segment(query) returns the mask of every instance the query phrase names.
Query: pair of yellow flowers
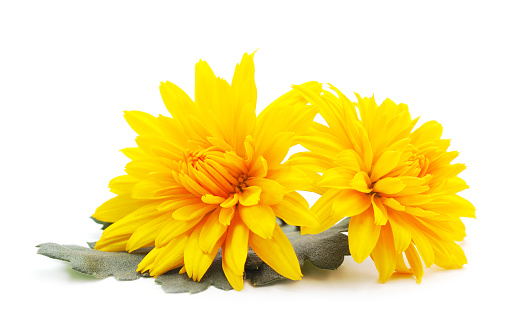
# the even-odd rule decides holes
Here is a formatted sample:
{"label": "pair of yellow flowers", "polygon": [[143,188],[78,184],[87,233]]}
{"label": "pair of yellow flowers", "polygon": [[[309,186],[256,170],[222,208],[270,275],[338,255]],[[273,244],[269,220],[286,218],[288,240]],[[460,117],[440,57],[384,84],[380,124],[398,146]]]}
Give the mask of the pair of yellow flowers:
{"label": "pair of yellow flowers", "polygon": [[[125,111],[125,119],[137,134],[137,147],[123,149],[124,154],[131,159],[125,169],[127,174],[111,180],[109,187],[117,196],[101,205],[92,217],[112,224],[103,233],[95,248],[104,251],[132,251],[146,247],[153,247],[140,264],[137,270],[157,276],[176,268],[198,282],[204,275],[221,248],[223,272],[234,289],[243,289],[244,267],[249,247],[274,270],[291,280],[299,280],[302,275],[293,247],[276,222],[276,216],[293,226],[300,226],[303,234],[315,234],[329,228],[344,217],[351,217],[348,233],[349,247],[354,260],[359,263],[371,256],[379,273],[379,280],[385,283],[395,271],[413,274],[419,283],[423,275],[422,260],[427,267],[434,264],[446,268],[458,268],[467,262],[463,251],[455,242],[464,239],[465,229],[460,217],[474,217],[474,207],[457,193],[469,187],[457,175],[466,167],[462,164],[449,164],[459,153],[446,151],[451,141],[441,139],[442,126],[433,120],[413,130],[418,119],[412,119],[406,105],[394,103],[387,98],[379,107],[373,98],[359,98],[354,103],[332,86],[333,94],[314,81],[297,86],[273,102],[256,117],[257,92],[254,79],[254,54],[244,54],[241,63],[237,65],[231,85],[215,75],[207,63],[201,60],[196,66],[195,101],[174,84],[167,82],[160,85],[161,96],[172,117],[155,117],[140,111]],[[322,195],[311,208],[297,190],[315,192]],[[295,154],[282,164],[290,148],[299,143],[310,151]],[[329,126],[312,121],[319,112]]]}

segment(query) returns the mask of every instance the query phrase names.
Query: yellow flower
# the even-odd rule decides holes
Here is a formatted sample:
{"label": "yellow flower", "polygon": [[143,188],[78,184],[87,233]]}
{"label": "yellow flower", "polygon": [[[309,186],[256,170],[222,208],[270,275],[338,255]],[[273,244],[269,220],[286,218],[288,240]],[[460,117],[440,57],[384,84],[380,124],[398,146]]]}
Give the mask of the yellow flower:
{"label": "yellow flower", "polygon": [[[319,106],[319,111],[330,127],[315,123],[299,142],[310,151],[293,155],[286,164],[293,166],[300,166],[323,174],[315,189],[323,194],[311,208],[318,216],[321,226],[304,226],[301,233],[314,234],[327,229],[344,217],[351,217],[348,232],[349,247],[354,260],[359,263],[371,256],[379,273],[379,280],[385,283],[395,271],[414,274],[419,284],[423,275],[421,256],[427,268],[434,264],[444,268],[458,268],[467,262],[464,253],[455,242],[465,238],[465,228],[460,217],[475,217],[473,204],[456,194],[469,187],[457,175],[466,168],[463,164],[449,164],[459,153],[455,151],[447,151],[451,140],[441,139],[442,125],[432,120],[413,130],[418,119],[412,120],[406,104],[396,104],[387,98],[379,107],[373,98],[361,98],[357,93],[358,103],[351,102],[338,90],[332,86],[338,97],[326,90],[321,94],[303,86],[295,86],[314,105]],[[409,270],[405,263],[404,254],[410,266]]]}
{"label": "yellow flower", "polygon": [[[221,248],[223,269],[230,284],[237,290],[242,290],[244,266],[249,247],[265,262],[282,276],[298,281],[302,276],[298,261],[290,242],[276,223],[276,216],[295,226],[316,226],[318,222],[305,199],[294,190],[306,190],[312,184],[298,168],[281,164],[295,140],[295,135],[304,133],[317,113],[316,107],[305,106],[307,102],[298,92],[293,90],[273,102],[257,117],[255,111],[257,93],[254,78],[253,54],[245,54],[236,69],[231,85],[216,76],[205,61],[196,64],[195,103],[179,87],[169,82],[161,83],[160,90],[164,103],[173,118],[163,116],[155,117],[139,111],[125,111],[125,118],[138,135],[136,140],[138,147],[123,149],[124,154],[131,159],[126,168],[126,175],[114,178],[108,186],[117,196],[98,207],[93,217],[101,221],[114,222],[103,233],[95,248],[104,251],[133,251],[145,247],[154,247],[138,266],[138,270],[156,276],[178,267],[194,280],[199,281],[206,272],[217,253]],[[305,87],[320,90],[319,83],[306,83]]]}

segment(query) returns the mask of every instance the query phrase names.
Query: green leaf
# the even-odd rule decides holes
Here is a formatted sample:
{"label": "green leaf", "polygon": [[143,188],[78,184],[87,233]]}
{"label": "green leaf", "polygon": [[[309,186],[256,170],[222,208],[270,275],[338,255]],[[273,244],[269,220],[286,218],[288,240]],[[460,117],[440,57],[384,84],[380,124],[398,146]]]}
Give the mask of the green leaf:
{"label": "green leaf", "polygon": [[54,243],[46,243],[36,246],[39,248],[37,253],[53,258],[70,262],[70,268],[79,272],[101,278],[112,276],[119,280],[136,280],[142,276],[136,272],[137,265],[143,258],[146,254],[136,254],[124,252],[104,252],[76,245],[62,245]]}
{"label": "green leaf", "polygon": [[[148,251],[143,250],[138,253],[114,252],[105,252],[92,249],[95,243],[88,243],[91,248],[74,245],[62,245],[54,243],[39,244],[37,253],[53,258],[70,262],[70,267],[74,270],[100,278],[112,276],[120,280],[135,280],[141,277],[149,277],[147,273],[141,274],[136,271],[138,265]],[[290,226],[278,221],[281,227],[293,246],[301,268],[307,260],[318,268],[333,270],[338,268],[344,260],[344,256],[349,255],[347,236],[341,233],[347,230],[350,218],[346,218],[331,228],[321,233],[314,235],[301,235],[298,227]],[[212,286],[222,290],[231,290],[232,286],[228,282],[222,269],[222,257],[220,251],[200,282],[194,282],[185,274],[179,274],[177,269],[168,272],[156,278],[156,282],[160,284],[163,290],[168,293],[197,293],[203,291]],[[254,286],[266,285],[286,278],[276,272],[266,264],[250,249],[248,255],[245,266],[245,278],[250,280]]]}
{"label": "green leaf", "polygon": [[112,224],[111,222],[107,222],[101,221],[93,217],[90,217],[93,221],[97,223],[102,225],[102,228],[100,229],[104,230]]}

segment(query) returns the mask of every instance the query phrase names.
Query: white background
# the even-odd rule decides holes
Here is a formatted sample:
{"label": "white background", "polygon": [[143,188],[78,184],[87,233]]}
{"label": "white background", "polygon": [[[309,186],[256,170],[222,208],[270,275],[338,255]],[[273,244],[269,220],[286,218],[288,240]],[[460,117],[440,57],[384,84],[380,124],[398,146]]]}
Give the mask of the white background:
{"label": "white background", "polygon": [[[200,2],[68,1],[2,1],[0,7],[0,33],[1,253],[2,311],[2,324],[21,329],[31,326],[47,329],[135,329],[227,327],[237,328],[335,326],[351,329],[478,329],[481,325],[499,329],[521,328],[523,263],[522,168],[524,65],[522,8],[518,2],[394,2],[311,2],[265,1],[258,3]],[[427,269],[421,285],[408,277],[395,276],[386,284],[380,284],[373,264],[369,259],[359,266],[350,258],[335,272],[306,268],[304,280],[256,288],[247,283],[243,292],[225,292],[212,288],[200,294],[165,294],[152,278],[120,283],[112,278],[97,280],[70,270],[67,263],[37,255],[35,245],[45,242],[81,245],[99,239],[100,228],[89,219],[95,208],[111,196],[106,185],[112,177],[122,174],[127,159],[118,150],[133,145],[135,135],[123,119],[123,110],[140,110],[155,114],[167,114],[158,91],[160,81],[171,80],[192,96],[194,89],[194,64],[200,59],[207,60],[216,74],[230,80],[242,53],[258,50],[255,59],[259,110],[294,85],[311,80],[333,83],[353,100],[352,92],[407,103],[413,116],[421,116],[421,121],[438,120],[444,127],[444,137],[453,139],[451,149],[461,151],[457,161],[469,165],[462,176],[472,188],[462,194],[477,206],[477,219],[464,219],[468,235],[462,245],[469,262],[462,270]]]}

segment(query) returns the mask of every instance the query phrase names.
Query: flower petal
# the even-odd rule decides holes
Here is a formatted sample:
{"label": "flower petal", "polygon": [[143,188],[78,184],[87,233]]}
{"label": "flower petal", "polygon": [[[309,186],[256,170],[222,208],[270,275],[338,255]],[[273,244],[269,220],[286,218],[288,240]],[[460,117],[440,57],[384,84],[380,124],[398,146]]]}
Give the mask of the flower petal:
{"label": "flower petal", "polygon": [[413,244],[410,244],[408,248],[406,249],[405,254],[412,271],[413,271],[417,280],[417,283],[421,283],[421,280],[424,274],[423,266],[419,254],[415,248]]}
{"label": "flower petal", "polygon": [[195,228],[188,240],[184,252],[184,263],[185,269],[189,277],[196,281],[200,281],[213,261],[225,238],[224,234],[216,243],[216,244],[209,253],[205,253],[200,247],[199,243],[201,231],[204,225],[203,223]]}
{"label": "flower petal", "polygon": [[311,208],[311,211],[316,215],[319,222],[318,226],[311,227],[303,226],[301,228],[301,234],[316,234],[321,232],[329,228],[339,221],[341,220],[332,215],[333,201],[342,191],[338,189],[329,189],[319,198]]}
{"label": "flower petal", "polygon": [[236,217],[228,228],[226,240],[223,246],[222,256],[225,263],[234,275],[243,275],[244,271],[244,267],[248,253],[249,229],[238,217]]}
{"label": "flower petal", "polygon": [[299,263],[293,248],[288,239],[283,232],[280,226],[276,226],[272,238],[265,239],[252,232],[250,233],[249,240],[250,245],[255,253],[268,265],[281,275],[292,280],[300,280],[302,276]]}
{"label": "flower petal", "polygon": [[261,156],[259,156],[251,166],[249,170],[248,175],[251,177],[265,177],[267,174],[268,168],[267,161]]}
{"label": "flower petal", "polygon": [[364,166],[363,162],[359,155],[353,150],[352,149],[348,149],[339,153],[333,163],[346,168],[356,173],[360,171]]}
{"label": "flower petal", "polygon": [[159,252],[155,259],[153,264],[149,270],[150,275],[155,277],[164,273],[172,269],[177,268],[183,265],[184,261],[184,251],[189,237],[189,233],[178,237],[170,241],[165,247],[159,248]]}
{"label": "flower petal", "polygon": [[260,200],[260,195],[262,191],[261,187],[255,186],[251,186],[244,189],[239,194],[239,201],[241,205],[246,206],[250,206],[258,204]]}
{"label": "flower petal", "polygon": [[132,232],[133,233],[129,239],[126,246],[126,251],[132,252],[140,248],[154,246],[156,237],[167,221],[171,220],[172,218],[171,214],[167,213],[159,216],[150,221],[145,223]]}
{"label": "flower petal", "polygon": [[199,203],[196,204],[185,206],[178,209],[172,214],[174,219],[180,221],[188,221],[197,219],[201,219],[203,216],[217,208],[217,205],[211,204]]}
{"label": "flower petal", "polygon": [[392,151],[388,150],[390,151],[386,151],[381,155],[373,166],[370,178],[372,182],[375,182],[395,168],[399,162],[401,156],[401,152],[397,151]]}
{"label": "flower petal", "polygon": [[201,219],[198,219],[190,221],[177,221],[173,219],[168,220],[160,230],[155,240],[155,247],[162,247],[169,243],[170,241],[183,234],[187,232],[192,232],[192,229],[198,224],[199,224]]}
{"label": "flower petal", "polygon": [[289,192],[297,190],[308,190],[312,186],[313,182],[304,172],[299,169],[295,167],[287,166],[283,165],[272,168],[274,169],[268,171],[267,179],[273,180],[277,182],[285,188],[285,192]]}
{"label": "flower petal", "polygon": [[368,176],[366,172],[361,171],[361,172],[356,173],[352,179],[349,183],[350,188],[364,193],[368,193],[372,191],[371,187],[370,189],[371,183],[370,179]]}
{"label": "flower petal", "polygon": [[388,222],[390,225],[392,230],[396,253],[400,254],[408,248],[411,243],[411,235],[409,230],[403,226],[402,219],[398,216],[396,211],[390,210],[388,213],[388,218],[389,216]]}
{"label": "flower petal", "polygon": [[376,245],[371,254],[371,256],[379,273],[379,282],[385,283],[391,276],[395,270],[397,263],[397,255],[394,244],[393,234],[389,223],[387,223],[381,227],[380,231],[380,235]]}
{"label": "flower petal", "polygon": [[132,199],[130,194],[128,195],[119,195],[107,201],[98,207],[93,215],[95,219],[106,222],[114,222],[124,217],[142,206],[152,203],[148,200],[140,200]]}
{"label": "flower petal", "polygon": [[239,194],[237,193],[233,194],[231,194],[225,201],[220,204],[221,207],[224,208],[230,208],[234,206],[238,203],[239,199]]}
{"label": "flower petal", "polygon": [[375,247],[379,237],[382,226],[375,224],[373,211],[370,207],[366,212],[352,217],[348,229],[348,239],[349,247],[352,257],[357,263],[361,263],[368,257]]}
{"label": "flower petal", "polygon": [[227,229],[227,226],[225,226],[219,222],[219,215],[222,208],[216,208],[208,217],[204,225],[200,234],[199,241],[200,247],[204,253],[210,253],[213,248],[218,240],[223,236]]}
{"label": "flower petal", "polygon": [[434,121],[428,121],[420,126],[419,128],[412,132],[410,137],[412,138],[412,144],[417,145],[421,145],[428,142],[432,142],[436,140],[440,139],[443,131],[443,127],[438,122]]}
{"label": "flower petal", "polygon": [[344,217],[351,217],[359,214],[365,211],[369,207],[371,206],[371,195],[367,194],[354,190],[344,190],[334,198],[333,203],[332,211],[332,215],[336,218],[340,219]]}
{"label": "flower petal", "polygon": [[228,281],[231,285],[236,291],[240,291],[243,289],[244,285],[244,278],[243,274],[240,275],[233,272],[229,267],[226,262],[225,258],[222,258],[222,268],[226,277]]}
{"label": "flower petal", "polygon": [[309,152],[300,152],[294,154],[287,160],[285,164],[289,166],[293,166],[299,168],[323,173],[329,169],[333,167],[331,160],[327,157]]}
{"label": "flower petal", "polygon": [[277,181],[265,178],[251,178],[246,181],[249,186],[256,186],[261,188],[260,201],[261,204],[270,205],[276,204],[282,201],[284,195],[286,191],[284,187]]}
{"label": "flower petal", "polygon": [[207,204],[220,204],[226,200],[224,197],[211,195],[212,194],[207,194],[201,197],[202,202],[203,202]]}
{"label": "flower petal", "polygon": [[220,211],[219,217],[219,221],[222,225],[226,226],[229,225],[234,216],[236,207],[234,206],[232,207],[226,208],[222,207]]}
{"label": "flower petal", "polygon": [[336,167],[328,170],[323,174],[321,179],[318,183],[319,186],[324,187],[340,189],[347,189],[352,188],[351,181],[355,176],[355,172],[347,168],[343,167]]}
{"label": "flower petal", "polygon": [[403,183],[401,179],[394,177],[388,177],[381,179],[376,182],[373,188],[374,191],[377,192],[385,194],[395,194],[403,190],[406,186],[407,185]]}
{"label": "flower petal", "polygon": [[290,225],[297,226],[303,226],[314,227],[319,225],[318,220],[316,216],[309,208],[307,201],[299,193],[295,192],[290,193],[286,194],[281,202],[272,206],[274,212],[276,216],[282,219]]}
{"label": "flower petal", "polygon": [[382,202],[380,197],[379,197],[375,194],[373,194],[371,200],[373,208],[375,220],[376,225],[384,225],[387,223],[388,219],[388,213]]}
{"label": "flower petal", "polygon": [[271,206],[260,204],[250,206],[239,206],[239,211],[242,221],[246,224],[249,229],[259,236],[265,239],[271,238],[273,234],[276,222],[276,217],[273,210]]}

